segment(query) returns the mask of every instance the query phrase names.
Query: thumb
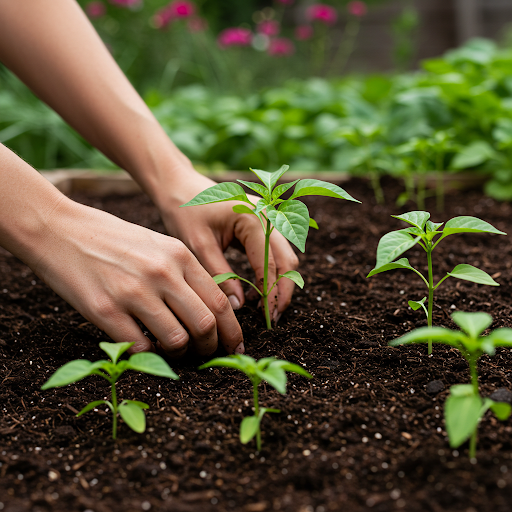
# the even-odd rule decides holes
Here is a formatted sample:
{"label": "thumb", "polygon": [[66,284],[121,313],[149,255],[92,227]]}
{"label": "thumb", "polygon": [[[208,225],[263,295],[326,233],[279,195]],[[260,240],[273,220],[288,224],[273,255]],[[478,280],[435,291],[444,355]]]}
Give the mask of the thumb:
{"label": "thumb", "polygon": [[[197,258],[201,264],[208,272],[212,277],[233,271],[226,259],[222,250],[213,236],[208,238],[208,241],[194,251]],[[236,310],[242,307],[245,301],[243,289],[239,280],[231,279],[219,285],[228,298],[233,309]]]}

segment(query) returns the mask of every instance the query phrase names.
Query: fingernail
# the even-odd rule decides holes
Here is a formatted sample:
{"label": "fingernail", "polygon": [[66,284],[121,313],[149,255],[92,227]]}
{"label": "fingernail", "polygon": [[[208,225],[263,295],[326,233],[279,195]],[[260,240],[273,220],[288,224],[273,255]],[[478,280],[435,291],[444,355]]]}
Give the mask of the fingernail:
{"label": "fingernail", "polygon": [[243,354],[245,353],[245,349],[244,344],[242,341],[236,348],[234,352],[236,354]]}
{"label": "fingernail", "polygon": [[240,302],[238,298],[234,295],[229,295],[228,298],[233,310],[237,310],[240,309]]}

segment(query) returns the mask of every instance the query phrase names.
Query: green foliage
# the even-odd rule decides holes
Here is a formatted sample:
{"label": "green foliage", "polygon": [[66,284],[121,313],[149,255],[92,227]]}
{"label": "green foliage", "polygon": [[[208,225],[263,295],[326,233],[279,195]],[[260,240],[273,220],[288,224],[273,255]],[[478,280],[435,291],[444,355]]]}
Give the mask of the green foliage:
{"label": "green foliage", "polygon": [[491,409],[498,419],[505,421],[511,414],[510,404],[481,397],[478,386],[477,362],[482,354],[494,355],[496,347],[512,347],[512,328],[497,328],[486,337],[481,334],[492,324],[492,317],[486,313],[476,313],[456,312],[451,315],[453,320],[461,329],[461,332],[439,327],[425,327],[414,330],[399,338],[390,342],[391,346],[414,343],[422,343],[432,340],[436,342],[450,345],[459,350],[468,362],[472,384],[463,384],[455,385],[450,388],[450,394],[445,403],[445,417],[446,427],[451,447],[455,448],[471,438],[470,447],[470,457],[474,458],[476,454],[476,440],[478,424],[487,410]]}
{"label": "green foliage", "polygon": [[179,379],[178,375],[171,369],[164,359],[156,354],[148,352],[134,354],[127,360],[119,361],[120,356],[128,350],[134,343],[130,342],[120,343],[101,342],[99,347],[109,355],[110,360],[101,360],[93,363],[87,360],[75,360],[67,363],[60,368],[40,388],[44,390],[56,387],[61,387],[78,381],[90,375],[99,375],[107,380],[111,385],[112,401],[100,400],[89,403],[78,413],[77,417],[101,405],[107,405],[113,413],[113,426],[112,437],[116,440],[117,432],[117,413],[119,413],[127,425],[136,432],[140,433],[144,432],[146,423],[143,409],[149,409],[148,405],[142,402],[131,400],[123,400],[118,406],[115,384],[123,372],[129,369],[158,376],[170,378],[175,380]]}
{"label": "green foliage", "polygon": [[264,358],[257,361],[246,355],[237,354],[225,357],[215,358],[198,368],[201,369],[216,367],[225,367],[238,369],[244,373],[250,380],[253,386],[254,406],[254,415],[243,418],[240,428],[240,440],[244,445],[256,437],[257,445],[257,450],[261,451],[261,422],[265,413],[279,413],[280,411],[276,409],[260,408],[258,397],[258,386],[263,380],[276,389],[281,394],[286,394],[286,386],[287,382],[286,371],[296,373],[307,378],[312,378],[312,375],[299,365],[283,360],[278,360],[272,357]]}
{"label": "green foliage", "polygon": [[[441,240],[451,235],[461,233],[488,233],[506,235],[506,233],[498,230],[488,223],[475,217],[463,216],[452,218],[441,228],[444,223],[434,223],[430,221],[430,213],[423,211],[413,211],[394,217],[413,226],[384,234],[379,242],[377,250],[376,267],[368,274],[367,278],[392,269],[406,269],[415,272],[425,283],[428,289],[428,308],[424,307],[425,297],[419,301],[409,301],[409,305],[414,311],[423,308],[427,317],[428,326],[432,327],[433,294],[440,284],[449,277],[492,286],[500,286],[497,282],[485,272],[471,265],[465,264],[458,265],[435,285],[433,281],[432,252]],[[428,279],[424,277],[422,273],[410,265],[408,259],[404,258],[394,261],[397,257],[416,245],[420,245],[427,255],[428,271]],[[432,343],[429,342],[428,353],[432,353]]]}
{"label": "green foliage", "polygon": [[[265,235],[265,253],[263,291],[249,281],[231,272],[215,276],[215,281],[218,285],[229,279],[238,279],[246,282],[252,286],[262,298],[264,307],[267,329],[272,329],[268,301],[268,297],[276,285],[283,277],[291,280],[301,288],[305,285],[301,276],[297,271],[291,270],[279,275],[275,282],[269,283],[268,267],[270,235],[274,229],[278,231],[301,251],[305,252],[305,244],[310,226],[318,229],[317,223],[310,218],[307,206],[296,198],[308,195],[315,195],[331,197],[358,202],[345,191],[336,185],[316,179],[295,180],[295,182],[277,185],[278,180],[288,171],[289,165],[283,165],[280,169],[274,172],[269,172],[257,169],[250,169],[260,180],[262,184],[254,183],[241,180],[236,180],[262,197],[255,204],[250,200],[241,186],[236,183],[220,183],[209,188],[200,193],[181,207],[202,205],[226,201],[239,201],[249,204],[252,208],[244,204],[232,206],[235,213],[255,215],[259,220]],[[289,199],[282,199],[282,195],[294,186],[294,190]]]}

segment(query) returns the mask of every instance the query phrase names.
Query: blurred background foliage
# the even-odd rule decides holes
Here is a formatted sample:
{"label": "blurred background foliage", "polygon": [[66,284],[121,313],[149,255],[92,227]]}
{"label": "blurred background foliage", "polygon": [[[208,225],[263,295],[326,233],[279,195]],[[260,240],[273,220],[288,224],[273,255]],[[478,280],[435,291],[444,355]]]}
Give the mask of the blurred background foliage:
{"label": "blurred background foliage", "polygon": [[[377,200],[382,200],[379,181],[385,173],[403,181],[404,192],[398,201],[413,200],[421,208],[427,195],[426,180],[428,172],[453,173],[468,169],[487,177],[486,192],[499,199],[512,199],[512,48],[486,39],[475,39],[441,57],[424,61],[419,70],[409,71],[414,51],[413,39],[419,22],[413,3],[406,1],[390,27],[396,70],[385,74],[348,74],[344,71],[358,41],[359,26],[369,8],[386,2],[334,1],[319,4],[312,1],[274,0],[173,1],[151,0],[131,0],[79,1],[120,65],[178,147],[191,158],[198,169],[210,170],[260,168],[272,170],[287,162],[296,171],[334,170],[371,176]],[[0,68],[0,140],[37,168],[114,168],[113,164],[83,140],[4,68]],[[437,181],[438,206],[442,207],[442,179]]]}

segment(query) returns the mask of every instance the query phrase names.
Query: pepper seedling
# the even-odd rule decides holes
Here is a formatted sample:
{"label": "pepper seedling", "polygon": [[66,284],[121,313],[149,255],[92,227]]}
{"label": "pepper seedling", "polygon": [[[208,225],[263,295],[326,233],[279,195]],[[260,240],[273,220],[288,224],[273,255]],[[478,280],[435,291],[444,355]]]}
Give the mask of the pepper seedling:
{"label": "pepper seedling", "polygon": [[478,424],[488,409],[491,409],[498,419],[504,421],[511,415],[511,405],[507,403],[494,401],[489,398],[482,398],[479,392],[477,366],[477,362],[481,355],[485,353],[491,356],[495,355],[495,348],[501,346],[512,347],[512,328],[498,328],[485,337],[480,335],[492,324],[492,318],[489,314],[481,312],[474,313],[456,312],[451,315],[453,320],[463,332],[440,327],[423,327],[412,331],[401,337],[390,342],[389,345],[394,346],[411,343],[423,343],[429,340],[449,345],[458,349],[468,362],[471,379],[471,384],[462,384],[451,386],[450,394],[445,403],[445,422],[451,448],[456,448],[470,438],[469,456],[473,459],[476,455],[477,432]]}
{"label": "pepper seedling", "polygon": [[111,409],[113,416],[112,438],[117,439],[117,416],[118,412],[129,427],[137,433],[145,432],[146,423],[144,409],[149,409],[148,405],[142,402],[133,400],[124,400],[118,405],[116,390],[116,382],[124,371],[129,369],[158,376],[166,377],[176,380],[180,378],[170,367],[162,357],[150,352],[135,353],[127,360],[118,361],[120,356],[132,346],[134,342],[115,343],[101,342],[98,346],[110,356],[111,361],[101,360],[93,362],[81,359],[70,361],[57,370],[41,388],[43,390],[56,387],[61,387],[78,381],[90,375],[98,375],[106,379],[111,385],[111,401],[103,400],[94,401],[85,406],[76,416],[78,417],[87,412],[103,404],[107,405]]}
{"label": "pepper seedling", "polygon": [[[305,244],[310,226],[318,230],[318,224],[310,217],[307,206],[296,198],[309,195],[327,196],[360,203],[341,188],[333,184],[315,179],[298,179],[290,183],[283,184],[276,186],[278,181],[288,169],[289,165],[283,165],[277,172],[270,172],[254,169],[250,169],[260,180],[263,184],[249,182],[242,180],[236,180],[262,197],[255,204],[249,199],[241,185],[231,182],[217,184],[203,191],[181,207],[202,205],[226,201],[240,201],[251,205],[239,204],[232,207],[235,213],[255,215],[259,220],[265,235],[264,276],[262,290],[249,281],[232,272],[221,274],[214,277],[215,282],[219,284],[229,279],[238,279],[245,282],[254,287],[257,293],[261,296],[265,315],[267,329],[272,330],[271,318],[268,303],[268,297],[280,279],[285,278],[290,279],[301,288],[305,285],[303,279],[297,271],[292,270],[278,275],[276,279],[268,275],[270,236],[275,228],[302,252],[305,252]],[[290,198],[286,200],[282,199],[282,195],[295,185],[295,188]]]}
{"label": "pepper seedling", "polygon": [[277,390],[280,394],[286,394],[286,386],[287,382],[286,371],[293,372],[308,378],[313,376],[300,366],[296,364],[283,360],[278,360],[273,357],[263,358],[257,361],[250,356],[239,354],[216,358],[198,368],[203,369],[213,367],[225,367],[238,369],[248,376],[253,386],[254,415],[243,418],[240,428],[240,440],[244,445],[256,437],[257,450],[261,451],[261,422],[265,413],[279,413],[281,410],[260,407],[258,395],[258,387],[261,381],[265,381]]}
{"label": "pepper seedling", "polygon": [[[444,229],[438,230],[444,223],[434,223],[429,220],[430,213],[423,211],[414,211],[393,217],[413,225],[407,228],[387,233],[380,239],[377,250],[377,259],[375,268],[368,274],[367,278],[379,273],[394,269],[406,269],[411,270],[421,277],[428,289],[428,303],[426,309],[424,304],[427,298],[425,297],[419,301],[409,301],[409,306],[414,310],[421,308],[425,311],[428,326],[432,328],[432,315],[434,291],[449,277],[492,286],[500,286],[493,278],[485,272],[469,264],[459,264],[435,285],[433,279],[432,253],[436,246],[445,238],[450,235],[460,233],[490,233],[506,235],[488,223],[475,217],[467,216],[461,216],[453,218],[446,223]],[[428,273],[428,280],[418,270],[411,266],[407,258],[392,261],[400,255],[417,244],[427,253]],[[432,354],[432,342],[428,343],[428,354]]]}

